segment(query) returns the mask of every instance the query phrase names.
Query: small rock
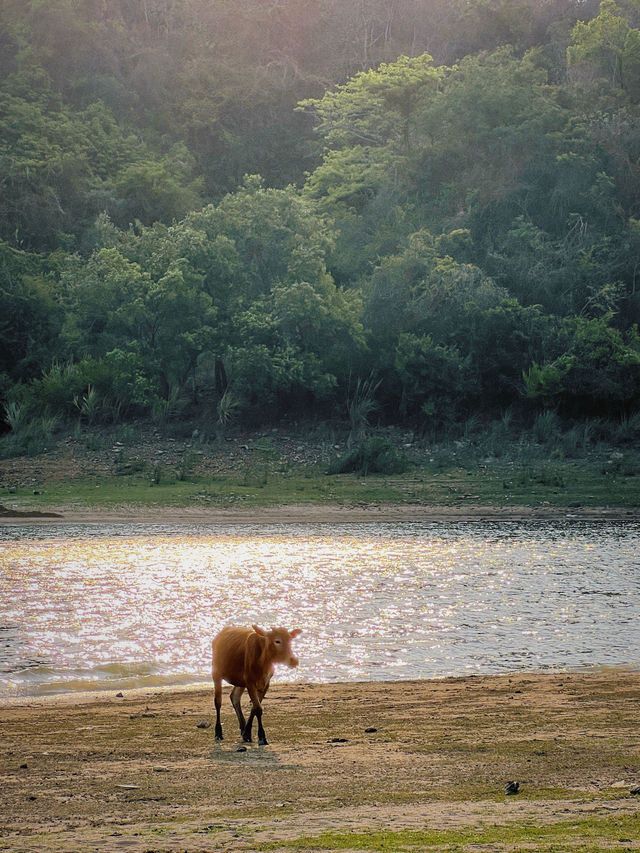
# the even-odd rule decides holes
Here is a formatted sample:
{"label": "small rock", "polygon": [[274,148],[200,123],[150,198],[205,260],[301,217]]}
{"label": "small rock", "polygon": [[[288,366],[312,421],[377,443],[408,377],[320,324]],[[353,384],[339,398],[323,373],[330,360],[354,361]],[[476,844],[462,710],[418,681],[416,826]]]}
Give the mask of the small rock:
{"label": "small rock", "polygon": [[206,719],[201,719],[197,724],[197,728],[202,729],[208,729],[211,725],[210,721]]}
{"label": "small rock", "polygon": [[365,733],[375,733],[377,732],[377,728],[373,727],[370,727],[365,729]]}
{"label": "small rock", "polygon": [[123,698],[123,694],[121,691],[116,694],[116,698]]}
{"label": "small rock", "polygon": [[27,769],[28,767],[27,763],[24,763],[20,765],[20,769]]}
{"label": "small rock", "polygon": [[630,788],[630,794],[635,796],[640,795],[640,785],[636,785]]}
{"label": "small rock", "polygon": [[506,795],[514,795],[519,793],[519,782],[509,781],[505,786],[505,791]]}
{"label": "small rock", "polygon": [[335,737],[330,739],[326,742],[331,743],[346,743],[348,739],[339,737]]}
{"label": "small rock", "polygon": [[241,745],[236,748],[236,752],[242,753],[247,751],[247,747]]}

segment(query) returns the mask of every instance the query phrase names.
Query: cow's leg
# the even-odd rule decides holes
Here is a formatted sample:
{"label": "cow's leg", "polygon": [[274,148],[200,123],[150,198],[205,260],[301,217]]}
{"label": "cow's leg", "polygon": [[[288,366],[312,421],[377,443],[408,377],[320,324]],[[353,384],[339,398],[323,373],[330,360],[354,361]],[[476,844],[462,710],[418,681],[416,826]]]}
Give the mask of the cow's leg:
{"label": "cow's leg", "polygon": [[244,732],[246,723],[241,706],[241,697],[244,691],[244,687],[234,686],[230,695],[230,699],[236,714],[238,720],[241,736]]}
{"label": "cow's leg", "polygon": [[251,733],[254,716],[257,720],[258,724],[258,744],[262,746],[268,744],[262,722],[262,715],[263,711],[261,702],[268,687],[268,683],[263,691],[258,691],[256,687],[248,688],[252,705],[250,714],[243,732],[243,740],[250,743],[252,739]]}
{"label": "cow's leg", "polygon": [[248,743],[252,742],[252,730],[253,720],[255,716],[255,710],[253,704],[252,705],[249,716],[247,720],[244,728],[242,732],[242,737],[244,742]]}
{"label": "cow's leg", "polygon": [[215,740],[223,740],[223,735],[222,731],[220,714],[222,701],[222,679],[214,675],[214,686],[215,690],[214,697],[214,701],[216,713],[215,736]]}

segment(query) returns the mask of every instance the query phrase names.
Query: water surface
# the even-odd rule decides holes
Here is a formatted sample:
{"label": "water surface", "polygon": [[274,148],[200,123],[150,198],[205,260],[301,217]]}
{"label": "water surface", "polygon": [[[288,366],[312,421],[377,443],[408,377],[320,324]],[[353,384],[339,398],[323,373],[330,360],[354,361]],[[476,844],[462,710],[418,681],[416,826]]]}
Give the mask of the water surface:
{"label": "water surface", "polygon": [[640,524],[596,523],[536,524],[484,523],[436,523],[252,526],[152,525],[19,525],[0,528],[0,696],[84,689],[116,688],[201,681],[210,678],[210,639],[225,623],[282,625],[304,629],[296,645],[302,663],[297,671],[278,670],[280,679],[324,681],[383,680],[600,665],[637,665],[640,661]]}

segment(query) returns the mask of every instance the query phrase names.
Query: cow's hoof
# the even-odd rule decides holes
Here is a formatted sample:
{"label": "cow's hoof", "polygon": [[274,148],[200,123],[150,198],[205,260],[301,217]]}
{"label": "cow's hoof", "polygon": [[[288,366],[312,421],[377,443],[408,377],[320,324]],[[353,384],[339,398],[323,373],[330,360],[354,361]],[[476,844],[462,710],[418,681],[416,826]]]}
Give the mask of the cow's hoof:
{"label": "cow's hoof", "polygon": [[268,741],[267,741],[266,737],[262,737],[264,738],[260,738],[258,742],[259,746],[264,746],[268,745]]}

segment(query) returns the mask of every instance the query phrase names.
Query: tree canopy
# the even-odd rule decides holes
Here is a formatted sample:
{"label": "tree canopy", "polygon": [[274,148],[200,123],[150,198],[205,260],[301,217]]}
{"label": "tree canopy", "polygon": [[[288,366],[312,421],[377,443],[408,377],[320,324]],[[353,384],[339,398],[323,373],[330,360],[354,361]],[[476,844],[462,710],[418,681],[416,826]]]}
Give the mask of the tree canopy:
{"label": "tree canopy", "polygon": [[630,415],[640,405],[640,289],[637,282],[640,245],[640,10],[633,0],[586,2],[570,0],[284,0],[277,4],[215,0],[151,0],[102,4],[91,0],[7,1],[0,5],[0,389],[1,403],[38,415],[98,420],[175,415],[211,423],[234,416],[254,425],[286,416],[344,417],[356,383],[369,383],[381,419],[425,430],[516,410],[525,417],[547,407],[568,418]]}

